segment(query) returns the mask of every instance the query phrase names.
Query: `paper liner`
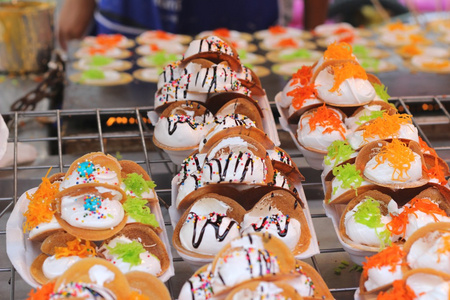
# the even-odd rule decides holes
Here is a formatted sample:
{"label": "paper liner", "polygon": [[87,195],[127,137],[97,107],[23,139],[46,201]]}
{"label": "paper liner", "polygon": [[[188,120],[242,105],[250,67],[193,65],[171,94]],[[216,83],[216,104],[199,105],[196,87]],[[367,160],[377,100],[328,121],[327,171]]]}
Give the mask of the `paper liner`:
{"label": "paper liner", "polygon": [[[365,176],[364,172],[367,162],[376,155],[380,151],[381,147],[387,145],[389,142],[386,140],[380,140],[371,142],[362,147],[357,156],[355,163],[356,167],[361,173],[364,179],[377,185],[394,189],[407,188],[419,187],[424,185],[428,183],[429,178],[425,170],[422,167],[422,176],[420,179],[413,182],[386,183],[381,183],[370,179]],[[411,141],[407,141],[407,146],[414,152],[420,156],[421,161],[423,166],[425,161],[419,145],[417,142]]]}
{"label": "paper liner", "polygon": [[42,252],[43,253],[49,256],[51,256],[55,255],[55,247],[67,247],[67,243],[76,239],[76,237],[66,232],[61,231],[51,235],[46,238],[42,243],[40,248]]}
{"label": "paper liner", "polygon": [[255,124],[258,129],[264,130],[263,127],[262,114],[257,104],[245,98],[235,98],[223,104],[217,111],[216,115],[221,115],[222,111],[230,107],[234,107],[233,110],[234,113],[239,114],[246,116],[252,120]]}
{"label": "paper liner", "polygon": [[[296,197],[301,204],[311,235],[310,243],[308,248],[305,252],[295,257],[299,259],[305,259],[320,253],[318,242],[314,226],[312,220],[308,204],[301,182],[294,182],[295,189],[298,193]],[[256,198],[260,197],[274,189],[282,189],[282,188],[270,186],[259,186],[248,189],[248,185],[217,185],[221,188],[221,192],[210,189],[209,191],[224,195],[228,197],[237,199],[239,193],[236,189],[230,188],[231,186],[236,188],[241,187],[244,191],[247,198],[251,195]],[[171,205],[169,208],[170,221],[173,228],[175,228],[186,208],[185,206],[180,206],[178,209],[175,205]],[[177,252],[192,268],[196,269],[206,264],[211,262],[211,260],[205,259],[200,259],[186,255],[181,252]],[[177,178],[176,176],[172,179],[171,192],[171,203],[175,204],[178,192]],[[201,195],[200,189],[195,192]],[[234,195],[236,196],[230,195],[230,190]],[[211,187],[208,184],[205,188]],[[185,200],[183,198],[182,204]],[[249,210],[251,207],[247,207]]]}
{"label": "paper liner", "polygon": [[[15,269],[26,283],[35,288],[41,285],[30,275],[30,267],[37,256],[41,254],[40,243],[34,242],[28,239],[28,234],[24,233],[22,228],[25,218],[23,215],[27,210],[29,201],[26,196],[26,193],[34,194],[38,187],[28,190],[20,196],[9,217],[6,226],[6,250],[8,257]],[[155,214],[158,223],[161,224],[162,232],[158,234],[163,242],[169,256],[170,263],[170,267],[163,275],[158,278],[162,281],[165,282],[174,275],[173,259],[167,232],[159,203],[150,203],[150,207],[153,214]]]}
{"label": "paper liner", "polygon": [[7,142],[9,134],[9,130],[2,116],[0,114],[0,161],[4,155],[5,155],[7,147]]}
{"label": "paper liner", "polygon": [[315,293],[313,297],[303,297],[304,300],[322,299],[325,300],[333,300],[335,299],[331,293],[327,285],[321,275],[309,264],[298,259],[296,259],[295,264],[295,271],[292,271],[290,276],[287,278],[283,278],[283,280],[289,280],[291,276],[295,277],[302,273],[302,272],[306,274],[306,276],[310,277],[315,288]]}
{"label": "paper liner", "polygon": [[193,207],[196,203],[202,199],[207,198],[213,198],[231,207],[226,211],[226,216],[236,221],[240,224],[241,223],[246,212],[244,208],[233,199],[229,197],[214,193],[206,193],[201,196],[194,200],[194,201],[184,212],[178,221],[174,229],[172,240],[172,243],[178,253],[183,253],[184,255],[203,260],[211,261],[214,257],[216,253],[210,255],[204,254],[184,248],[181,242],[180,235],[180,231]]}
{"label": "paper liner", "polygon": [[[135,162],[130,160],[120,160],[119,162],[122,169],[121,172],[121,176],[122,178],[126,178],[128,174],[136,173],[143,176],[141,177],[146,181],[150,181],[152,180],[149,175],[145,170],[143,170],[145,169]],[[155,197],[151,198],[144,198],[150,202],[158,202],[159,200]],[[153,195],[157,195],[154,189],[151,189]]]}
{"label": "paper liner", "polygon": [[153,300],[167,300],[171,299],[169,291],[163,282],[156,277],[149,274],[145,272],[137,271],[133,271],[125,274],[125,276],[130,286],[131,290],[138,290],[144,295],[148,297]]}
{"label": "paper liner", "polygon": [[[305,299],[301,297],[296,291],[293,287],[288,284],[281,282],[273,281],[272,284],[275,284],[278,288],[282,289],[282,291],[277,297],[283,297],[282,299],[298,300],[302,300]],[[244,290],[256,291],[257,290],[260,283],[265,282],[261,280],[254,280],[241,285],[237,287],[232,289],[225,298],[225,300],[233,300],[237,293],[238,293]]]}
{"label": "paper liner", "polygon": [[[101,70],[106,70],[125,71],[131,69],[133,65],[131,62],[127,61],[121,60],[121,64],[118,66],[114,66],[94,67],[91,68],[97,68]],[[77,61],[71,65],[76,70],[77,70],[81,71],[86,70],[90,68],[84,68],[80,65],[79,61]]]}
{"label": "paper liner", "polygon": [[113,86],[129,84],[133,79],[133,76],[127,73],[120,73],[120,77],[118,80],[108,81],[109,80],[101,81],[93,81],[95,82],[87,81],[83,81],[81,78],[82,73],[76,73],[69,76],[69,80],[76,83],[84,85],[95,86]]}
{"label": "paper liner", "polygon": [[[145,250],[156,256],[159,260],[161,265],[161,272],[155,275],[159,277],[169,269],[170,263],[169,257],[166,249],[162,241],[151,227],[146,225],[137,223],[128,224],[119,232],[115,235],[103,241],[100,247],[106,244],[106,245],[112,240],[117,237],[124,236],[131,240],[135,240],[142,244]],[[99,255],[102,255],[102,252],[99,252]]]}
{"label": "paper liner", "polygon": [[110,271],[114,273],[114,277],[111,281],[107,281],[102,285],[111,291],[120,299],[128,299],[128,297],[131,292],[130,287],[127,280],[125,276],[115,265],[108,261],[100,258],[84,258],[74,264],[67,270],[56,280],[55,287],[54,291],[56,292],[58,289],[60,287],[71,282],[76,282],[93,283],[89,275],[89,271],[93,266],[97,265],[101,265],[105,267]]}
{"label": "paper liner", "polygon": [[[339,233],[343,241],[354,244],[354,247],[358,248],[359,243],[353,242],[346,232],[345,219],[347,213],[360,203],[364,201],[367,197],[371,197],[380,203],[380,211],[383,216],[388,216],[388,205],[391,200],[393,200],[391,196],[376,190],[370,190],[360,194],[349,202],[346,206],[340,217],[339,228]],[[368,245],[363,246],[371,247],[375,249],[379,249],[381,247],[377,247]],[[365,247],[361,249],[367,249]]]}

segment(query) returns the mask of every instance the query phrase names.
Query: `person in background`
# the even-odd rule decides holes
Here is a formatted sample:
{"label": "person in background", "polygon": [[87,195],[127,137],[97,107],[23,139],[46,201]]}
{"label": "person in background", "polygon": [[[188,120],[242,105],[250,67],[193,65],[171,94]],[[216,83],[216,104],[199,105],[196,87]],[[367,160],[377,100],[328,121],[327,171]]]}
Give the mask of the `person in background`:
{"label": "person in background", "polygon": [[[79,39],[88,33],[94,35],[102,33],[118,33],[130,36],[135,36],[146,30],[158,29],[174,33],[193,35],[205,30],[210,30],[223,27],[233,30],[245,32],[253,32],[264,29],[277,24],[285,25],[280,21],[285,2],[291,5],[288,9],[292,9],[292,1],[286,0],[235,0],[219,1],[197,0],[97,0],[65,0],[61,9],[58,22],[58,39],[62,49],[67,49],[67,42],[73,39]],[[328,0],[305,0],[304,15],[306,29],[311,29],[324,22],[327,14]],[[87,32],[94,18],[95,22],[94,30]]]}

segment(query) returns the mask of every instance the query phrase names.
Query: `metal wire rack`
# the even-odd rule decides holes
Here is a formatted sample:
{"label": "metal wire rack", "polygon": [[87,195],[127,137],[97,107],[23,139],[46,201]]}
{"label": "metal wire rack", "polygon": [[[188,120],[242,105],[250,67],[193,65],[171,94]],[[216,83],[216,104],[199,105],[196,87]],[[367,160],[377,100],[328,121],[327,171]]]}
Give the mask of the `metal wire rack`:
{"label": "metal wire rack", "polygon": [[[170,203],[170,180],[177,171],[177,166],[171,163],[165,154],[152,144],[153,129],[148,122],[147,113],[152,107],[131,108],[36,111],[8,113],[3,116],[10,118],[10,136],[8,140],[13,146],[11,166],[0,167],[0,243],[6,244],[6,222],[19,196],[28,189],[37,186],[48,168],[52,168],[57,172],[63,172],[68,169],[72,161],[86,152],[101,151],[135,161],[145,167],[157,185],[156,191],[161,200],[161,206],[170,240],[172,232],[167,208]],[[281,147],[291,155],[306,179],[303,185],[320,245],[320,253],[306,261],[316,268],[325,280],[336,299],[353,299],[353,295],[358,286],[360,274],[338,241],[330,220],[326,216],[322,207],[323,193],[319,171],[311,169],[286,132],[279,130]],[[423,139],[436,150],[438,154],[448,162],[450,161],[450,96],[416,96],[390,99],[399,110],[413,115],[413,121]],[[0,298],[6,299],[8,294],[10,299],[25,299],[30,288],[15,271],[6,255],[5,246],[0,251]],[[175,300],[182,285],[194,271],[177,255],[172,246],[176,275],[166,282],[172,296]],[[21,148],[23,144],[33,145],[38,151],[37,159],[32,164],[21,164],[23,152]],[[124,126],[111,126],[111,118]]]}

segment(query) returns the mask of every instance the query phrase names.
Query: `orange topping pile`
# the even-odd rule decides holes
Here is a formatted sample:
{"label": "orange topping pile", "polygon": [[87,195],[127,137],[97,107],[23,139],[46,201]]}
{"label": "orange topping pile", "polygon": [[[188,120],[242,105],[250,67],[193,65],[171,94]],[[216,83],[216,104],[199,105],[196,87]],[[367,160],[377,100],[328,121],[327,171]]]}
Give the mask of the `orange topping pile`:
{"label": "orange topping pile", "polygon": [[419,55],[423,53],[423,51],[418,48],[418,47],[413,44],[409,44],[411,45],[406,45],[400,48],[400,52],[406,54],[408,54],[412,56],[415,55]]}
{"label": "orange topping pile", "polygon": [[428,145],[420,136],[419,139],[419,144],[423,153],[428,153],[434,156],[438,156],[435,150]]}
{"label": "orange topping pile", "polygon": [[53,281],[43,284],[41,288],[37,287],[36,291],[32,290],[29,292],[27,300],[46,300],[50,299],[50,296],[53,292],[55,286],[55,282]]}
{"label": "orange topping pile", "polygon": [[173,39],[173,36],[162,30],[156,30],[156,33],[155,31],[156,38],[165,40],[169,40]]}
{"label": "orange topping pile", "polygon": [[435,179],[437,179],[441,185],[445,185],[448,182],[446,178],[445,179],[444,167],[440,165],[439,161],[437,156],[434,156],[435,162],[434,161],[434,166],[429,169],[424,165],[423,164],[423,168],[430,178]]}
{"label": "orange topping pile", "polygon": [[352,43],[353,43],[355,39],[355,35],[352,33],[348,33],[350,34],[346,34],[339,37],[339,42]]}
{"label": "orange topping pile", "polygon": [[338,131],[343,139],[345,139],[345,133],[346,131],[344,127],[342,122],[341,117],[335,110],[327,108],[325,104],[320,107],[313,113],[306,116],[309,117],[308,123],[312,132],[317,129],[315,127],[320,126],[324,128],[323,133],[331,133],[335,131]]}
{"label": "orange topping pile", "polygon": [[160,49],[157,44],[149,44],[150,51],[154,52],[155,51],[159,51]]}
{"label": "orange topping pile", "polygon": [[353,78],[357,78],[367,80],[367,75],[363,67],[358,64],[355,64],[351,62],[346,62],[336,65],[332,65],[331,67],[333,71],[334,75],[334,82],[333,87],[328,91],[333,92],[338,91],[340,86],[346,79]]}
{"label": "orange topping pile", "polygon": [[313,83],[312,83],[302,87],[301,86],[297,86],[296,88],[286,94],[289,96],[293,97],[292,102],[292,104],[295,109],[299,109],[303,107],[305,101],[308,99],[314,98],[317,92],[316,87]]}
{"label": "orange topping pile", "polygon": [[118,45],[116,44],[119,44],[123,37],[122,35],[118,34],[99,34],[96,39],[98,44],[99,44],[106,47],[113,47]]}
{"label": "orange topping pile", "polygon": [[280,34],[282,34],[286,32],[287,31],[286,28],[283,27],[279,25],[274,25],[276,26],[270,26],[268,30],[269,30],[270,33],[275,35]]}
{"label": "orange topping pile", "polygon": [[91,246],[91,243],[88,241],[86,241],[86,244],[82,244],[80,239],[75,239],[75,240],[67,242],[67,247],[55,247],[55,256],[57,259],[62,257],[77,256],[83,258],[93,256],[96,254],[95,245]]}
{"label": "orange topping pile", "polygon": [[49,169],[46,175],[42,180],[42,182],[34,194],[30,194],[26,193],[26,196],[29,201],[28,210],[23,214],[26,220],[23,226],[24,232],[29,231],[34,228],[43,223],[49,223],[54,215],[51,205],[54,198],[59,189],[59,184],[57,183],[52,184],[47,177],[51,169]]}
{"label": "orange topping pile", "polygon": [[412,43],[419,43],[427,41],[428,40],[421,35],[417,34],[411,34],[409,37],[409,38]]}
{"label": "orange topping pile", "polygon": [[214,35],[225,37],[229,37],[230,35],[230,31],[226,28],[217,28],[219,29],[215,29],[213,32]]}
{"label": "orange topping pile", "polygon": [[419,211],[431,215],[438,222],[436,215],[446,216],[446,213],[435,203],[428,199],[423,199],[415,198],[411,200],[410,205],[405,205],[402,212],[398,215],[392,215],[391,213],[392,221],[387,224],[387,228],[391,231],[392,234],[399,235],[404,237],[406,232],[406,228],[409,222],[409,215],[412,214],[418,218],[416,212]]}
{"label": "orange topping pile", "polygon": [[296,73],[294,73],[292,79],[293,79],[290,85],[292,86],[297,84],[304,85],[308,84],[310,81],[312,77],[312,67],[310,66],[305,66],[305,65],[298,69]]}
{"label": "orange topping pile", "polygon": [[345,60],[349,59],[354,60],[355,58],[352,54],[352,46],[345,42],[339,43],[333,42],[335,43],[330,44],[325,52],[323,56],[325,60]]}
{"label": "orange topping pile", "polygon": [[391,31],[399,30],[403,30],[406,29],[405,23],[404,25],[401,21],[396,21],[398,22],[392,23],[387,25],[387,29]]}
{"label": "orange topping pile", "polygon": [[377,300],[393,300],[391,299],[400,300],[411,300],[416,299],[416,296],[413,290],[407,285],[405,281],[401,280],[397,280],[393,282],[393,289],[389,291],[385,292],[380,292],[380,293],[377,298]]}
{"label": "orange topping pile", "polygon": [[381,148],[380,152],[375,156],[375,160],[377,163],[373,169],[386,162],[394,169],[392,176],[392,180],[397,181],[405,182],[409,178],[408,171],[411,167],[411,163],[415,160],[414,152],[404,143],[397,139],[393,139],[391,143],[389,143]]}
{"label": "orange topping pile", "polygon": [[411,124],[411,115],[405,114],[396,114],[390,115],[385,112],[381,118],[377,118],[369,123],[364,124],[361,128],[363,131],[363,138],[365,142],[372,138],[378,137],[379,139],[383,139],[395,137],[398,137],[398,133],[402,125]]}
{"label": "orange topping pile", "polygon": [[290,47],[294,48],[298,46],[298,42],[292,38],[288,38],[284,39],[281,39],[277,44],[277,46],[282,47]]}
{"label": "orange topping pile", "polygon": [[448,68],[450,67],[450,61],[446,60],[445,61],[435,62],[426,62],[422,63],[422,66],[425,68],[434,70],[438,70]]}
{"label": "orange topping pile", "polygon": [[392,246],[386,248],[380,252],[370,257],[366,258],[366,262],[363,262],[363,271],[364,276],[368,276],[368,270],[372,268],[380,268],[384,266],[390,266],[389,272],[394,272],[396,267],[397,266],[402,263],[402,261],[406,254],[398,245],[393,244]]}
{"label": "orange topping pile", "polygon": [[109,49],[110,48],[104,47],[88,47],[88,50],[87,50],[90,55],[104,55]]}

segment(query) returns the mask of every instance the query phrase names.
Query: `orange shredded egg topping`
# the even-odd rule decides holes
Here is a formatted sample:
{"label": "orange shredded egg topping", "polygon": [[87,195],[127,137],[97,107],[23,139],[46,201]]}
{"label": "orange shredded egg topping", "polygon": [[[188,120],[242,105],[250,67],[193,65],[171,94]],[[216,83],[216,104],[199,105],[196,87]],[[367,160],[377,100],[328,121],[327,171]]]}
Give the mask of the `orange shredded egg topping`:
{"label": "orange shredded egg topping", "polygon": [[377,300],[393,300],[391,299],[400,300],[412,300],[416,298],[416,296],[413,290],[407,285],[405,281],[401,280],[397,280],[393,282],[393,287],[394,288],[389,291],[385,292],[380,292],[377,297]]}
{"label": "orange shredded egg topping", "polygon": [[91,246],[90,242],[86,240],[86,244],[83,244],[80,239],[74,239],[74,240],[67,242],[67,247],[55,247],[55,256],[57,259],[63,257],[73,256],[77,256],[83,258],[93,256],[96,254],[95,245]]}
{"label": "orange shredded egg topping", "polygon": [[422,66],[425,68],[434,70],[438,70],[450,67],[450,62],[448,61],[443,61],[439,62],[426,62],[422,63]]}
{"label": "orange shredded egg topping", "polygon": [[52,294],[55,287],[55,282],[49,282],[36,289],[36,291],[32,290],[29,292],[27,300],[47,300],[49,299],[51,294]]}
{"label": "orange shredded egg topping", "polygon": [[450,252],[450,235],[449,234],[442,236],[442,238],[443,246],[438,249],[437,252],[439,255],[444,254],[448,252]]}
{"label": "orange shredded egg topping", "polygon": [[293,79],[290,85],[292,86],[297,84],[304,85],[308,84],[310,81],[312,77],[312,67],[310,66],[305,66],[305,65],[298,69],[296,73],[293,74],[292,79]]}
{"label": "orange shredded egg topping", "polygon": [[42,182],[34,194],[26,193],[26,196],[29,201],[27,211],[23,214],[26,220],[24,223],[23,228],[24,233],[36,227],[40,224],[45,223],[49,223],[54,215],[51,204],[54,199],[56,194],[59,190],[59,183],[51,183],[47,177],[51,169],[49,169],[45,177],[42,178]]}
{"label": "orange shredded egg topping", "polygon": [[438,156],[435,150],[428,145],[420,136],[419,138],[419,144],[423,153],[427,153],[427,152],[434,156]]}
{"label": "orange shredded egg topping", "polygon": [[326,51],[324,52],[323,56],[325,60],[344,60],[348,59],[355,60],[355,58],[352,54],[352,46],[349,44],[345,42],[340,43],[334,42],[328,46]]}
{"label": "orange shredded egg topping", "polygon": [[147,296],[136,291],[132,291],[128,299],[129,300],[149,300],[151,299]]}
{"label": "orange shredded egg topping", "polygon": [[330,109],[324,104],[315,111],[315,112],[306,116],[306,118],[309,118],[308,123],[312,132],[313,131],[316,130],[316,127],[319,126],[323,127],[324,129],[323,133],[331,133],[335,131],[338,131],[343,139],[345,139],[345,129],[342,122],[341,117],[335,110]]}
{"label": "orange shredded egg topping", "polygon": [[230,35],[230,31],[226,28],[218,28],[214,30],[213,29],[213,34],[219,36],[225,37],[229,37]]}
{"label": "orange shredded egg topping", "polygon": [[423,53],[423,51],[418,48],[418,47],[413,44],[409,44],[411,45],[406,45],[400,48],[400,52],[406,54],[413,56],[411,55],[418,55]]}
{"label": "orange shredded egg topping", "polygon": [[437,204],[428,199],[424,198],[412,198],[410,205],[405,205],[402,212],[398,215],[391,214],[392,220],[385,226],[390,230],[392,234],[399,235],[404,237],[406,232],[406,228],[409,222],[409,215],[412,214],[418,219],[416,212],[419,211],[427,214],[432,216],[438,222],[436,215],[440,215],[445,216],[447,215],[445,211],[439,208]]}
{"label": "orange shredded egg topping", "polygon": [[345,34],[347,35],[342,36],[339,38],[339,42],[352,43],[353,43],[355,39],[355,35],[353,34],[347,34],[349,35]]}
{"label": "orange shredded egg topping", "polygon": [[394,137],[398,137],[398,132],[402,125],[411,124],[411,115],[405,114],[397,114],[389,115],[388,113],[384,112],[381,118],[377,118],[369,123],[364,124],[361,128],[363,131],[362,138],[367,142],[371,138],[377,137],[380,139],[384,139]]}
{"label": "orange shredded egg topping", "polygon": [[88,47],[88,50],[87,50],[90,55],[101,55],[105,54],[108,50],[110,48],[102,47]]}
{"label": "orange shredded egg topping", "polygon": [[170,40],[174,37],[173,36],[162,30],[156,30],[155,34],[156,38],[166,40]]}
{"label": "orange shredded egg topping", "polygon": [[302,86],[297,86],[296,88],[286,94],[289,96],[293,97],[292,102],[292,104],[295,109],[299,109],[302,108],[306,100],[309,99],[314,98],[317,92],[316,87],[313,83],[300,87]]}
{"label": "orange shredded egg topping", "polygon": [[419,34],[411,34],[409,37],[409,38],[412,44],[413,43],[418,43],[427,41],[427,39],[421,35]]}
{"label": "orange shredded egg topping", "polygon": [[294,48],[298,46],[298,42],[292,38],[288,38],[284,39],[281,39],[277,44],[277,46],[282,47],[294,47]]}
{"label": "orange shredded egg topping", "polygon": [[99,34],[96,39],[98,44],[99,44],[106,47],[113,47],[115,46],[122,40],[123,36],[119,34]]}
{"label": "orange shredded egg topping", "polygon": [[386,248],[380,252],[372,256],[367,258],[366,262],[363,262],[363,272],[364,276],[368,276],[368,270],[372,268],[380,268],[384,266],[388,266],[392,267],[388,270],[393,273],[398,265],[401,264],[403,259],[406,255],[404,251],[397,245],[393,244],[392,246]]}
{"label": "orange shredded egg topping", "polygon": [[150,51],[159,51],[160,49],[157,44],[149,44]]}
{"label": "orange shredded egg topping", "polygon": [[434,156],[434,161],[435,159],[434,166],[428,169],[427,168],[424,164],[423,167],[423,168],[430,178],[437,179],[441,185],[446,185],[448,181],[447,180],[445,177],[444,168],[444,167],[439,164],[438,157],[436,156]]}
{"label": "orange shredded egg topping", "polygon": [[334,82],[333,87],[328,91],[333,92],[338,91],[340,86],[346,79],[353,78],[357,78],[361,79],[366,80],[368,79],[367,74],[362,66],[355,64],[351,62],[346,62],[341,64],[335,65],[331,65],[332,70],[334,74]]}
{"label": "orange shredded egg topping", "polygon": [[287,31],[286,28],[283,27],[279,25],[274,25],[276,26],[270,26],[268,30],[270,33],[275,35],[278,34],[282,34],[286,32]]}
{"label": "orange shredded egg topping", "polygon": [[409,178],[408,171],[411,167],[411,163],[415,160],[414,152],[404,143],[397,139],[393,139],[392,142],[382,147],[379,153],[375,157],[376,164],[373,169],[377,168],[381,164],[387,162],[394,170],[392,176],[392,180],[397,181],[404,182]]}

